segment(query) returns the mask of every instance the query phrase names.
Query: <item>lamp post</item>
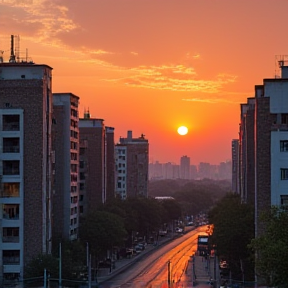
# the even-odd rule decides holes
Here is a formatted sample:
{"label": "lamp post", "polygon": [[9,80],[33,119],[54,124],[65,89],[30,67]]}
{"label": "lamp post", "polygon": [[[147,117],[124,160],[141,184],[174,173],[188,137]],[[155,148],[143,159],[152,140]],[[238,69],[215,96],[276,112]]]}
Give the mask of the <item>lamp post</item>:
{"label": "lamp post", "polygon": [[217,288],[217,284],[216,271],[216,267],[217,263],[216,258],[216,247],[214,244],[214,280],[213,284],[214,288]]}
{"label": "lamp post", "polygon": [[59,248],[59,287],[62,287],[62,252],[61,247],[61,243],[60,241]]}
{"label": "lamp post", "polygon": [[171,276],[170,265],[171,263],[169,259],[168,264],[168,287],[170,287],[171,281]]}

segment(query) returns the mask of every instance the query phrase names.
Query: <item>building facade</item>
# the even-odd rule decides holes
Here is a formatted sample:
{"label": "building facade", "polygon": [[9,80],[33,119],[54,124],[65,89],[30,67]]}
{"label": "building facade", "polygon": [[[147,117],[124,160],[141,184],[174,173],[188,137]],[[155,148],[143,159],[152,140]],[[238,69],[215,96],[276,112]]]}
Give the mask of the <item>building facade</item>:
{"label": "building facade", "polygon": [[52,205],[51,201],[52,183],[52,157],[53,159],[51,130],[52,122],[52,68],[46,65],[37,65],[33,63],[17,63],[13,61],[9,63],[0,63],[0,159],[1,192],[0,203],[0,280],[4,281],[15,278],[23,279],[25,265],[34,257],[40,253],[51,253],[52,224]]}
{"label": "building facade", "polygon": [[279,206],[284,204],[288,205],[288,64],[288,58],[287,61],[279,61],[279,65],[281,72],[280,78],[264,79],[262,85],[255,85],[255,94],[254,99],[248,99],[247,104],[241,106],[241,119],[239,136],[240,146],[240,165],[239,174],[241,195],[243,200],[249,202],[254,203],[255,211],[255,236],[259,235],[263,228],[259,218],[262,212],[270,209],[271,205]]}
{"label": "building facade", "polygon": [[139,196],[148,197],[148,174],[149,152],[149,144],[147,139],[142,135],[138,138],[132,138],[132,131],[128,131],[126,139],[121,137],[119,142],[115,146],[116,174],[115,189],[116,195],[119,195],[122,199],[126,199],[128,197],[135,197]]}
{"label": "building facade", "polygon": [[91,118],[89,112],[85,112],[84,117],[79,119],[79,127],[81,151],[80,154],[80,174],[80,196],[81,214],[84,215],[88,212],[95,210],[98,206],[106,201],[106,194],[105,185],[106,181],[105,168],[105,128],[103,119]]}
{"label": "building facade", "polygon": [[70,240],[74,240],[78,238],[79,215],[79,140],[79,112],[78,114],[79,97],[71,93],[53,93],[53,149],[55,152],[55,158],[56,160],[54,169],[55,173],[54,179],[53,208],[53,234],[55,241],[61,241],[61,239]]}
{"label": "building facade", "polygon": [[185,155],[180,158],[180,178],[183,179],[190,179],[190,157],[189,157]]}

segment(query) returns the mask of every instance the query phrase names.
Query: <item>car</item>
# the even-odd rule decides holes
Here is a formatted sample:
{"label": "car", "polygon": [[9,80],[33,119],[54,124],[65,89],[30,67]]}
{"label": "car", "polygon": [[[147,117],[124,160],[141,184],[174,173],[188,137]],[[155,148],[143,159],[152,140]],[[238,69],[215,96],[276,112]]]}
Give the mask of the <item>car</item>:
{"label": "car", "polygon": [[167,230],[160,230],[159,233],[160,236],[162,237],[167,235]]}
{"label": "car", "polygon": [[183,231],[183,229],[179,227],[178,226],[175,230],[176,233],[182,233]]}
{"label": "car", "polygon": [[138,254],[140,254],[142,252],[142,248],[140,246],[136,245],[134,249],[135,249],[135,253]]}

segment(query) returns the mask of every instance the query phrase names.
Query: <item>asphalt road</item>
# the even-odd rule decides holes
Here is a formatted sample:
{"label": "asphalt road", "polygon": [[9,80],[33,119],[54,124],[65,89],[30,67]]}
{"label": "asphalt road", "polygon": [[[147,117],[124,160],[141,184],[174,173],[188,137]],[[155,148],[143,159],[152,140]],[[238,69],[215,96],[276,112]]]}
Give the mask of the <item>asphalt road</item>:
{"label": "asphalt road", "polygon": [[[120,273],[114,276],[108,280],[100,284],[99,287],[104,288],[145,288],[161,288],[168,287],[170,288],[183,287],[187,288],[192,287],[193,281],[190,269],[192,256],[195,254],[197,247],[197,237],[200,232],[205,232],[207,228],[205,225],[197,228],[166,244],[153,251],[153,252],[137,259],[128,267]],[[198,287],[211,287],[204,282]]]}

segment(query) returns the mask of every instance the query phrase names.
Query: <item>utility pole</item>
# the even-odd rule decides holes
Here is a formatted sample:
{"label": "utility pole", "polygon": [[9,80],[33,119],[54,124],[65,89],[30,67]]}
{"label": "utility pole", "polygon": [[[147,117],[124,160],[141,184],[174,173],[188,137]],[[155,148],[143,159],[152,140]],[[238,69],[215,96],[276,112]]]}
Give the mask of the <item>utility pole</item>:
{"label": "utility pole", "polygon": [[46,267],[44,270],[44,288],[48,287],[47,286],[47,278]]}
{"label": "utility pole", "polygon": [[216,269],[217,262],[216,261],[216,250],[214,247],[214,288],[217,288]]}
{"label": "utility pole", "polygon": [[62,287],[62,250],[61,243],[60,241],[59,248],[59,287]]}
{"label": "utility pole", "polygon": [[91,288],[91,253],[89,256],[88,272],[88,288]]}
{"label": "utility pole", "polygon": [[170,259],[167,264],[168,264],[168,287],[170,287],[171,282],[170,269],[170,263],[171,265]]}

